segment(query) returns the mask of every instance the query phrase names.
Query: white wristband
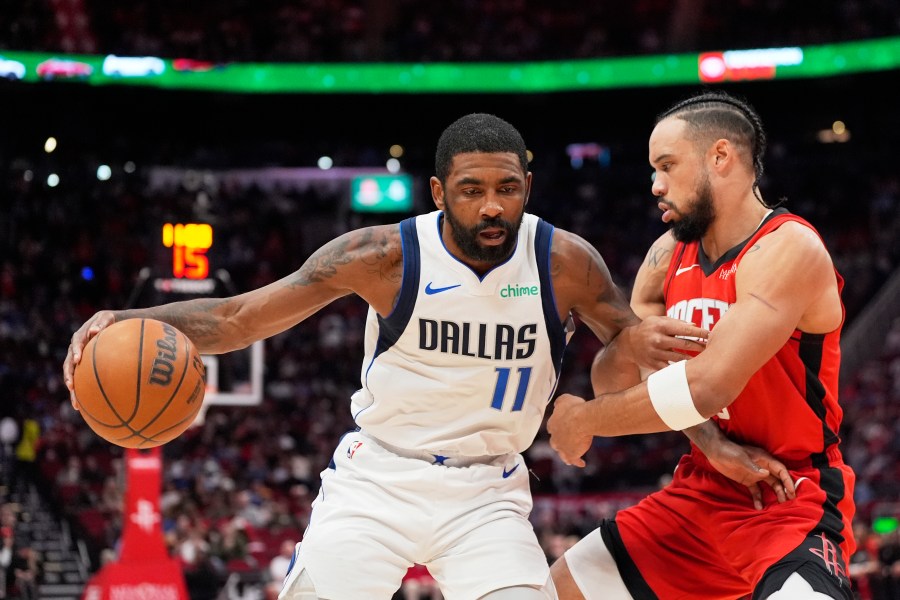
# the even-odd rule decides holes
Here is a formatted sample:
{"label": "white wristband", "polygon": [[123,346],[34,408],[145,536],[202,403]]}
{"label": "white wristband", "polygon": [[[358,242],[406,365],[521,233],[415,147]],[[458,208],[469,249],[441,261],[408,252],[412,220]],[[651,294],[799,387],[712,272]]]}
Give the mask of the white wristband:
{"label": "white wristband", "polygon": [[670,429],[679,431],[701,423],[707,420],[696,410],[686,376],[686,366],[687,360],[683,360],[666,367],[650,375],[647,380],[647,387],[649,396],[654,409],[662,420]]}

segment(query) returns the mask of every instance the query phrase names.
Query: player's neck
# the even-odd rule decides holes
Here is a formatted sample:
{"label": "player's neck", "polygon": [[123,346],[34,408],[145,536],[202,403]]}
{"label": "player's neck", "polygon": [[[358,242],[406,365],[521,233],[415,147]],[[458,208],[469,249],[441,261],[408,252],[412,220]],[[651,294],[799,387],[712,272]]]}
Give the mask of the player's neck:
{"label": "player's neck", "polygon": [[713,262],[717,261],[720,257],[734,247],[748,239],[757,230],[771,210],[760,203],[754,195],[750,198],[733,205],[717,206],[715,220],[701,240],[704,253]]}

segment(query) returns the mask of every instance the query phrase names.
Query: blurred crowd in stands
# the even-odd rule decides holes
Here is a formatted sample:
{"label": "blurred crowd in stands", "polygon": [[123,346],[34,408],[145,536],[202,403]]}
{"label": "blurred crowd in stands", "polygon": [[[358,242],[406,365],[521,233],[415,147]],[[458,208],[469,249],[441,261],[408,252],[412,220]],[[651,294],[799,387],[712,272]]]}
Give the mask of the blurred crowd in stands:
{"label": "blurred crowd in stands", "polygon": [[[190,222],[202,214],[216,224],[216,243],[209,253],[214,268],[227,270],[236,290],[247,290],[291,272],[323,240],[367,221],[358,214],[335,215],[342,193],[310,186],[270,191],[221,181],[212,194],[184,185],[150,186],[148,172],[120,173],[108,181],[85,178],[82,184],[49,188],[19,161],[7,164],[1,192],[6,208],[0,212],[0,384],[4,394],[3,415],[15,420],[18,430],[18,462],[26,478],[38,482],[92,543],[95,552],[116,548],[122,519],[122,452],[94,435],[70,406],[59,371],[70,333],[97,309],[129,305],[140,269],[149,266],[164,277],[172,251],[161,246],[159,232],[163,222]],[[366,305],[348,297],[266,343],[265,398],[258,407],[210,407],[202,423],[164,447],[166,459],[162,505],[167,543],[196,585],[222,581],[227,572],[266,571],[284,543],[295,543],[306,526],[319,478],[340,435],[353,427],[347,401],[358,385]],[[597,439],[582,470],[563,466],[541,433],[527,455],[536,502],[533,520],[550,558],[593,527],[594,523],[664,482],[687,444],[681,433]],[[764,186],[793,193],[789,207],[812,220],[823,232],[848,283],[846,298],[850,323],[900,261],[900,176],[858,179],[832,172],[826,196],[814,196],[819,160],[772,168]],[[884,347],[842,386],[844,456],[858,472],[857,497],[862,545],[859,574],[894,563],[896,535],[877,536],[868,529],[873,515],[900,515],[900,326],[894,322]],[[650,242],[662,228],[646,190],[626,190],[598,165],[576,169],[562,161],[541,179],[554,183],[535,189],[532,209],[557,225],[580,233],[601,250],[615,278],[627,288]],[[589,364],[599,345],[582,326],[569,347],[559,390],[587,395]],[[836,206],[842,198],[855,198],[852,212]],[[882,569],[870,576],[876,589]]]}
{"label": "blurred crowd in stands", "polygon": [[[346,202],[343,192],[314,186],[263,188],[222,180],[213,185],[150,186],[151,159],[131,172],[116,170],[109,181],[100,181],[78,157],[58,166],[64,183],[49,189],[39,156],[13,154],[0,148],[0,429],[6,486],[33,484],[55,502],[58,509],[89,542],[95,566],[115,553],[121,531],[123,474],[122,452],[94,435],[71,408],[59,373],[71,332],[96,310],[133,304],[137,276],[145,266],[162,275],[171,260],[159,241],[162,223],[204,220],[217,228],[210,257],[215,269],[227,270],[235,290],[243,291],[272,281],[296,269],[313,249],[336,234],[379,219],[334,210]],[[616,4],[511,0],[453,0],[438,4],[390,0],[284,2],[280,0],[116,3],[105,0],[26,0],[0,4],[0,49],[87,52],[184,57],[213,61],[474,61],[579,58],[710,49],[814,44],[900,34],[900,3],[890,0],[829,0],[810,7],[785,0],[746,0],[730,3],[642,1]],[[166,459],[162,505],[167,546],[184,565],[193,599],[213,598],[231,571],[255,572],[277,589],[287,550],[303,533],[318,483],[339,436],[352,427],[348,398],[358,386],[366,305],[349,297],[266,343],[265,394],[260,407],[210,407],[202,423],[164,447]],[[763,191],[789,197],[788,208],[812,221],[822,232],[847,283],[844,297],[849,325],[900,264],[900,175],[884,158],[883,148],[868,149],[882,160],[869,162],[866,150],[773,139]],[[857,473],[859,549],[850,568],[863,600],[900,598],[900,533],[872,531],[873,517],[900,515],[900,321],[884,324],[888,341],[842,383],[844,454]],[[681,433],[596,439],[583,470],[563,466],[542,433],[527,454],[536,499],[533,522],[551,561],[599,521],[663,484],[687,444]],[[558,226],[579,233],[599,249],[618,283],[627,290],[651,241],[663,231],[648,187],[635,189],[633,172],[648,174],[646,164],[587,162],[576,169],[562,148],[534,148],[541,161],[529,209]],[[38,556],[15,544],[15,509],[1,508],[0,571],[7,573],[7,589],[27,590],[39,572]],[[589,395],[588,367],[599,346],[582,326],[568,349],[559,391]],[[413,569],[404,585],[404,600],[439,597],[425,573]],[[417,209],[430,210],[429,199],[420,192]]]}
{"label": "blurred crowd in stands", "polygon": [[251,62],[399,61],[403,62],[539,60],[757,47],[818,44],[894,35],[900,31],[900,7],[892,0],[825,0],[812,6],[787,0],[744,0],[722,4],[699,1],[642,0],[624,3],[591,3],[551,0],[451,0],[437,4],[403,0],[310,0],[300,3],[281,0],[202,0],[186,4],[173,0],[122,2],[107,0],[26,0],[0,6],[0,23],[10,23],[0,43],[0,49],[97,53],[136,56],[184,57],[214,62],[246,61]]}

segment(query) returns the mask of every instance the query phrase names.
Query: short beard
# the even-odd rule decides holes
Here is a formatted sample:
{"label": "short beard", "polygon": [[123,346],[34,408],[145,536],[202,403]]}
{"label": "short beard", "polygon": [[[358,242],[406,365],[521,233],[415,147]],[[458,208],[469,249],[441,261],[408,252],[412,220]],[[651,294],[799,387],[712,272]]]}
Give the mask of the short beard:
{"label": "short beard", "polygon": [[[497,217],[483,221],[473,228],[467,228],[455,217],[448,202],[444,208],[445,219],[450,229],[453,240],[467,258],[475,261],[495,264],[506,260],[512,253],[515,247],[524,212],[515,223]],[[488,228],[503,228],[506,232],[506,237],[500,246],[484,246],[479,243],[478,234]]]}
{"label": "short beard", "polygon": [[681,218],[677,221],[672,221],[671,230],[676,240],[685,243],[699,241],[706,233],[715,219],[715,210],[712,199],[711,187],[708,178],[697,191],[696,199],[691,207],[690,212],[680,214]]}

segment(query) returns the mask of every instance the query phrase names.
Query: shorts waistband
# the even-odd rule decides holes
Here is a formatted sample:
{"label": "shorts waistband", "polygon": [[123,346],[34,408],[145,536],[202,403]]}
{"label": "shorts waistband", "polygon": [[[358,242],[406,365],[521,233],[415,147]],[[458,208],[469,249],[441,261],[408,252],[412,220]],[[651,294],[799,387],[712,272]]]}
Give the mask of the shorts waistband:
{"label": "shorts waistband", "polygon": [[362,436],[395,455],[407,458],[425,461],[432,464],[436,464],[451,467],[465,467],[477,464],[490,464],[508,455],[489,455],[473,456],[445,455],[430,451],[402,448],[385,442],[361,430],[356,433]]}

